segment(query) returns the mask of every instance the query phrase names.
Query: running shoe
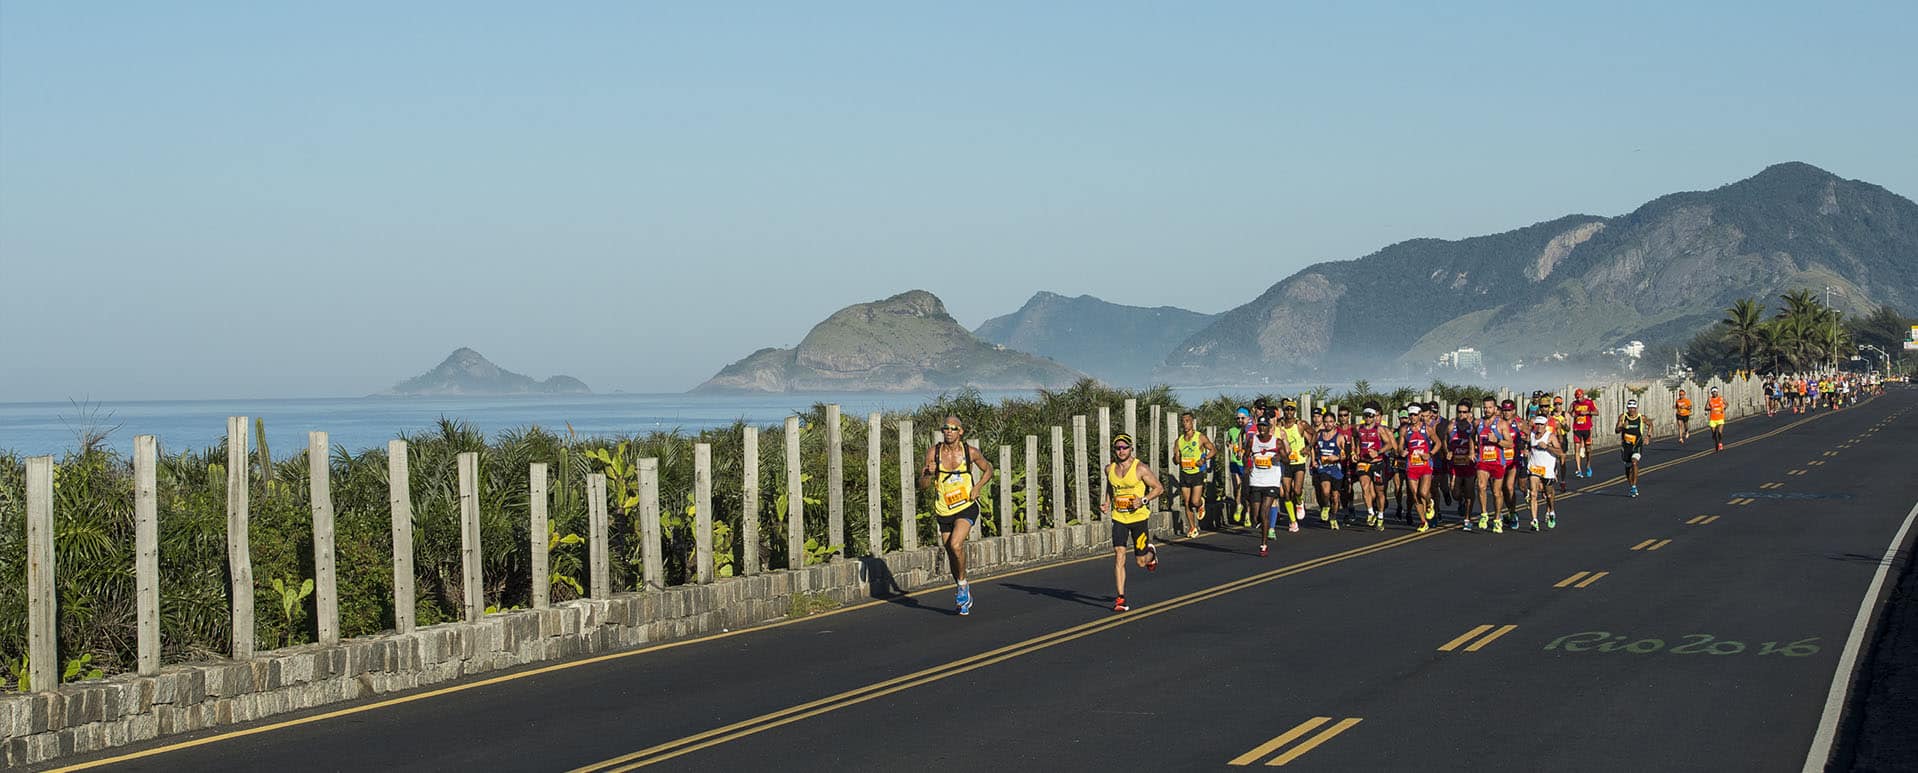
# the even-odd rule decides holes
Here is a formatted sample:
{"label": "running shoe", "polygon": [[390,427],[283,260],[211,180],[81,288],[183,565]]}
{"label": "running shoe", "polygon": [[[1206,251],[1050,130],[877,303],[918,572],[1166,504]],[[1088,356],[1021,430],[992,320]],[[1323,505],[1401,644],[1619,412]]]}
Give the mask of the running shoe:
{"label": "running shoe", "polygon": [[1129,609],[1124,596],[1117,596],[1113,606],[1113,611],[1118,612],[1128,611]]}
{"label": "running shoe", "polygon": [[1478,518],[1477,525],[1479,530],[1483,531],[1489,528],[1489,515],[1485,513],[1481,513]]}
{"label": "running shoe", "polygon": [[1199,536],[1200,532],[1198,528],[1194,527],[1187,532],[1187,538],[1195,538]]}
{"label": "running shoe", "polygon": [[1382,517],[1375,519],[1375,520],[1373,525],[1376,531],[1383,531],[1385,528],[1385,519]]}
{"label": "running shoe", "polygon": [[1268,554],[1268,545],[1262,544],[1259,548],[1259,557],[1266,557]]}
{"label": "running shoe", "polygon": [[1462,518],[1461,530],[1468,533],[1474,531],[1472,519],[1468,516]]}
{"label": "running shoe", "polygon": [[1555,529],[1556,525],[1555,513],[1548,511],[1545,522],[1547,529]]}
{"label": "running shoe", "polygon": [[1630,496],[1635,497],[1639,496],[1639,491],[1637,485],[1632,485],[1629,490]]}
{"label": "running shoe", "polygon": [[1503,534],[1503,518],[1495,518],[1492,522],[1492,528],[1491,530],[1493,534]]}
{"label": "running shoe", "polygon": [[1272,539],[1276,538],[1276,529],[1272,527],[1268,527],[1266,531],[1266,539]]}
{"label": "running shoe", "polygon": [[1341,521],[1337,519],[1329,521],[1329,528],[1332,530],[1340,530]]}
{"label": "running shoe", "polygon": [[1148,572],[1155,572],[1159,563],[1155,547],[1148,546],[1147,550],[1149,559],[1145,566]]}
{"label": "running shoe", "polygon": [[1716,450],[1721,452],[1724,450],[1724,446],[1722,442],[1721,442],[1716,445]]}
{"label": "running shoe", "polygon": [[1429,531],[1430,527],[1430,522],[1421,522],[1421,524],[1417,527],[1415,531],[1421,533]]}
{"label": "running shoe", "polygon": [[958,614],[962,616],[969,615],[973,605],[972,599],[969,590],[969,585],[965,584],[959,584],[956,594],[956,604]]}
{"label": "running shoe", "polygon": [[1298,523],[1295,519],[1289,522],[1288,528],[1288,532],[1293,533],[1297,533],[1299,529]]}
{"label": "running shoe", "polygon": [[1534,532],[1541,532],[1540,522],[1535,516],[1530,521],[1530,525]]}
{"label": "running shoe", "polygon": [[1323,522],[1329,522],[1330,520],[1329,509],[1322,507],[1319,510],[1319,519]]}

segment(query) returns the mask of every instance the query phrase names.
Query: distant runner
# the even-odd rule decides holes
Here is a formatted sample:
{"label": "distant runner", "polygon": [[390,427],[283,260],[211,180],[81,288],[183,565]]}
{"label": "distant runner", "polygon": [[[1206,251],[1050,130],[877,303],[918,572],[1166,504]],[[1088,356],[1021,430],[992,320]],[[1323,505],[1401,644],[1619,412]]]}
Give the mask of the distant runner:
{"label": "distant runner", "polygon": [[[1284,480],[1282,463],[1280,459],[1281,441],[1273,435],[1270,420],[1262,417],[1257,420],[1256,433],[1248,439],[1248,497],[1255,505],[1255,517],[1262,516],[1266,527],[1261,533],[1259,555],[1264,558],[1268,553],[1269,540],[1275,538],[1280,495]],[[1297,525],[1295,521],[1290,530],[1297,531]]]}
{"label": "distant runner", "polygon": [[1513,428],[1498,413],[1495,400],[1487,396],[1476,437],[1477,456],[1476,471],[1476,496],[1479,506],[1478,529],[1483,530],[1489,529],[1495,534],[1502,533],[1503,512],[1505,508],[1505,493],[1504,484],[1507,458],[1515,444]]}
{"label": "distant runner", "polygon": [[1330,529],[1338,530],[1340,518],[1336,512],[1340,496],[1340,485],[1345,477],[1343,463],[1350,455],[1349,443],[1338,428],[1335,414],[1328,412],[1319,415],[1318,429],[1314,434],[1314,446],[1313,477],[1316,483],[1320,520],[1328,523]]}
{"label": "distant runner", "polygon": [[1643,449],[1649,442],[1653,429],[1651,417],[1641,415],[1638,410],[1638,402],[1633,399],[1626,402],[1626,412],[1618,418],[1615,429],[1616,433],[1620,435],[1621,447],[1621,458],[1626,466],[1626,473],[1630,496],[1635,497],[1639,495],[1637,483],[1639,463]]}
{"label": "distant runner", "polygon": [[1428,422],[1429,413],[1420,410],[1412,415],[1412,425],[1403,432],[1402,442],[1406,463],[1404,488],[1409,489],[1410,504],[1416,514],[1417,523],[1416,530],[1422,532],[1429,530],[1435,514],[1432,486],[1437,445],[1437,435]]}
{"label": "distant runner", "polygon": [[[963,441],[964,427],[957,415],[948,415],[941,429],[942,440],[929,449],[919,476],[919,486],[924,490],[938,476],[933,509],[945,550],[957,584],[955,603],[959,615],[969,615],[973,605],[966,572],[965,541],[979,514],[979,503],[994,473],[993,467],[980,451],[969,446]],[[981,478],[974,482],[970,469],[974,465],[981,470]]]}
{"label": "distant runner", "polygon": [[1106,468],[1108,485],[1101,502],[1101,511],[1109,514],[1112,521],[1111,533],[1115,557],[1115,574],[1116,594],[1113,611],[1129,611],[1125,595],[1127,572],[1125,555],[1129,546],[1137,565],[1152,572],[1158,567],[1156,548],[1151,544],[1148,529],[1150,514],[1148,504],[1162,493],[1163,489],[1157,477],[1148,466],[1133,457],[1133,438],[1122,431],[1113,440],[1112,449],[1115,461]]}
{"label": "distant runner", "polygon": [[1678,390],[1675,402],[1677,439],[1680,445],[1686,444],[1689,434],[1689,421],[1693,412],[1693,402],[1687,395],[1686,390],[1682,389]]}
{"label": "distant runner", "polygon": [[1717,451],[1724,451],[1723,434],[1723,429],[1726,419],[1726,402],[1720,394],[1719,388],[1715,386],[1710,388],[1710,395],[1707,401],[1708,415],[1708,422]]}
{"label": "distant runner", "polygon": [[1545,527],[1551,529],[1556,527],[1554,494],[1552,484],[1563,461],[1563,451],[1547,417],[1540,416],[1533,419],[1533,429],[1528,439],[1528,470],[1530,474],[1530,523],[1535,533],[1541,529],[1538,514],[1540,499],[1544,498],[1546,509]]}
{"label": "distant runner", "polygon": [[1466,532],[1472,529],[1471,510],[1476,472],[1476,461],[1475,457],[1477,428],[1472,416],[1472,409],[1469,400],[1462,399],[1457,402],[1455,418],[1449,423],[1446,434],[1448,466],[1453,476],[1452,484],[1459,517]]}
{"label": "distant runner", "polygon": [[1586,397],[1583,388],[1575,389],[1572,407],[1572,432],[1576,466],[1573,472],[1589,479],[1593,476],[1592,460],[1590,450],[1591,437],[1598,411],[1596,402]]}
{"label": "distant runner", "polygon": [[1226,431],[1226,441],[1228,464],[1228,474],[1232,479],[1234,505],[1233,522],[1240,525],[1247,525],[1246,486],[1243,450],[1246,438],[1252,433],[1251,414],[1249,407],[1240,406],[1234,414],[1235,424]]}
{"label": "distant runner", "polygon": [[1297,531],[1297,523],[1303,507],[1303,494],[1308,480],[1307,473],[1308,435],[1311,429],[1298,419],[1298,406],[1292,399],[1286,399],[1282,401],[1283,418],[1279,420],[1275,432],[1281,441],[1284,452],[1286,473],[1282,491],[1291,531]]}
{"label": "distant runner", "polygon": [[1196,417],[1191,411],[1181,413],[1182,432],[1176,440],[1180,467],[1179,479],[1183,503],[1183,517],[1186,537],[1191,538],[1199,535],[1199,519],[1205,512],[1204,486],[1206,478],[1206,471],[1218,451],[1211,440],[1196,429]]}

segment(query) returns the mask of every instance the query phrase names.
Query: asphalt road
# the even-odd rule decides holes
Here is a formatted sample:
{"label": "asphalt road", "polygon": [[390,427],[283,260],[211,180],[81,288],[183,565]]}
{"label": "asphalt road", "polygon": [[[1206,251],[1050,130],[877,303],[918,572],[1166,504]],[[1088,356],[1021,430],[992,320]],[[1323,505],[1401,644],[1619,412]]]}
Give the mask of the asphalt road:
{"label": "asphalt road", "polygon": [[[592,769],[780,770],[1209,769],[1278,764],[1312,770],[1799,770],[1804,766],[1867,588],[1918,497],[1911,457],[1918,391],[1902,390],[1844,411],[1734,422],[1725,452],[1710,452],[1706,435],[1681,448],[1667,436],[1648,450],[1640,498],[1626,498],[1622,481],[1595,479],[1559,505],[1559,529],[1543,534],[1328,530],[1281,534],[1270,557],[1258,558],[1253,535],[1227,532],[1163,546],[1159,572],[1132,571],[1129,613],[1111,613],[1112,565],[1106,557],[975,581],[976,612],[963,619],[951,613],[949,588],[794,623],[557,669],[248,734],[199,734],[89,758],[122,770]],[[1910,722],[1850,722],[1855,732],[1894,732]],[[1600,475],[1620,473],[1616,454],[1602,454]]]}

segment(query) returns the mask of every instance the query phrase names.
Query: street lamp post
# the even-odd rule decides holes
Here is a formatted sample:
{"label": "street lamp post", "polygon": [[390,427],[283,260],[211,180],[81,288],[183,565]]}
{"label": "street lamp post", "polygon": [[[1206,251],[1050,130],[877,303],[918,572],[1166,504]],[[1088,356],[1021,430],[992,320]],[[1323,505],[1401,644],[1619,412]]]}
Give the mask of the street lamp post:
{"label": "street lamp post", "polygon": [[1859,343],[1860,350],[1869,350],[1879,354],[1884,361],[1885,366],[1884,373],[1888,378],[1891,374],[1890,361],[1889,353],[1885,350],[1868,343]]}

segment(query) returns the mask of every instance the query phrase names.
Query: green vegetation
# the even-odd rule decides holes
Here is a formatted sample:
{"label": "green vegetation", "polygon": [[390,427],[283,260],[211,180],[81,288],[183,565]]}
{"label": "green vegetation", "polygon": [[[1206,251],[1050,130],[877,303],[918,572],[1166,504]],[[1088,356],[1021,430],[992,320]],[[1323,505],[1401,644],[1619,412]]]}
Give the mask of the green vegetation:
{"label": "green vegetation", "polygon": [[[643,568],[638,526],[638,459],[659,459],[666,582],[685,583],[694,571],[693,444],[713,444],[715,549],[718,575],[731,575],[751,550],[762,567],[787,567],[783,427],[761,430],[759,545],[743,543],[741,425],[700,432],[589,439],[533,427],[487,438],[462,422],[443,419],[434,430],[406,437],[412,486],[418,624],[456,620],[462,602],[456,456],[478,452],[485,606],[493,610],[530,606],[529,464],[549,465],[550,531],[539,539],[549,550],[553,601],[578,598],[586,572],[587,475],[607,474],[612,586],[619,591],[638,587]],[[106,447],[102,433],[89,432],[82,445],[55,464],[55,531],[60,655],[73,679],[128,670],[136,660],[132,462]],[[914,421],[913,469],[928,449],[932,432],[948,413],[962,417],[991,460],[1000,444],[1015,447],[1014,504],[1024,522],[1024,436],[1041,436],[1039,500],[1044,525],[1057,525],[1049,458],[1051,426],[1070,428],[1074,414],[1096,421],[1099,406],[1111,406],[1117,432],[1125,399],[1138,399],[1141,435],[1150,436],[1148,405],[1197,410],[1200,426],[1230,427],[1234,410],[1258,395],[1219,396],[1195,406],[1183,405],[1163,386],[1141,391],[1114,390],[1087,378],[1065,389],[989,404],[973,389],[947,393],[911,412],[886,416],[882,429],[884,546],[867,546],[866,422],[863,417],[843,417],[847,552],[854,556],[899,548],[897,422]],[[206,660],[226,652],[229,628],[225,541],[225,448],[162,450],[157,466],[163,661]],[[308,464],[304,452],[275,461],[262,448],[249,459],[251,545],[255,582],[257,639],[266,648],[316,641]],[[336,446],[329,461],[335,519],[341,635],[369,635],[392,626],[391,548],[385,449],[353,453]],[[824,563],[835,552],[825,518],[826,405],[800,412],[806,512],[804,564]],[[0,451],[0,577],[24,578],[24,459]],[[0,584],[0,677],[15,685],[25,674],[26,584],[11,580]],[[1380,393],[1362,381],[1347,393],[1313,392],[1314,404],[1404,403],[1423,394],[1408,388]],[[934,545],[936,524],[927,508],[913,519],[919,545]],[[1483,397],[1483,389],[1434,382],[1439,400]],[[999,533],[996,490],[980,526],[988,537]],[[1096,481],[1097,448],[1088,449],[1088,478]],[[798,599],[795,614],[817,612],[814,601]]]}
{"label": "green vegetation", "polygon": [[1887,307],[1879,307],[1869,315],[1857,318],[1823,305],[1814,291],[1800,288],[1781,295],[1777,312],[1769,319],[1764,319],[1764,308],[1756,298],[1739,298],[1718,322],[1694,336],[1684,349],[1685,361],[1700,372],[1726,372],[1740,368],[1774,373],[1825,369],[1835,365],[1842,370],[1867,370],[1882,367],[1880,358],[1872,353],[1855,363],[1850,359],[1864,342],[1887,352],[1895,369],[1910,361],[1909,353],[1903,352],[1901,344],[1915,320]]}

